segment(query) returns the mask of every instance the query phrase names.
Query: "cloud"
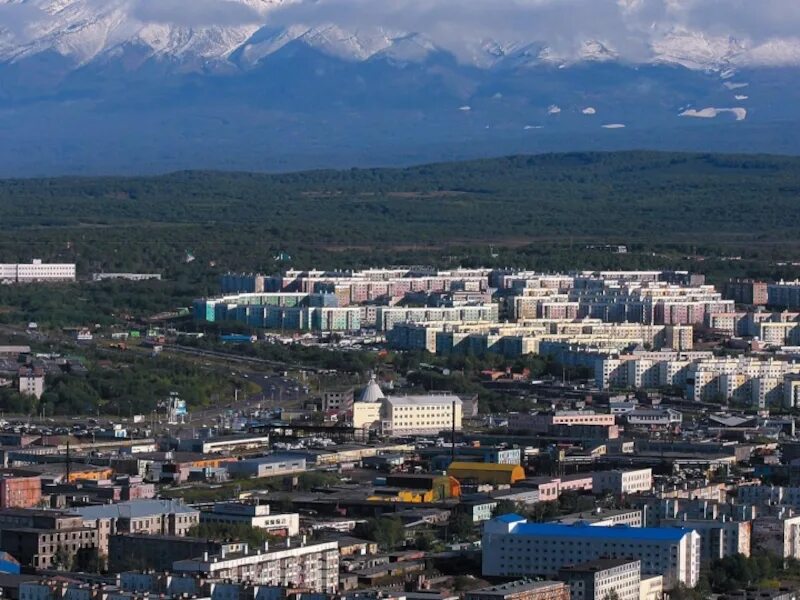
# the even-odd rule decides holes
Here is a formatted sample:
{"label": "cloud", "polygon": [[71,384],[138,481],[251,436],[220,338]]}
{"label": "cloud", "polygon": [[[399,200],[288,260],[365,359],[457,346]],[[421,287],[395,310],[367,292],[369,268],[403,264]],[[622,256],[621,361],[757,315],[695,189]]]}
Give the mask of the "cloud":
{"label": "cloud", "polygon": [[[271,29],[294,26],[292,31],[304,31],[303,27],[335,25],[348,34],[375,40],[415,33],[427,38],[435,46],[452,53],[463,62],[473,64],[487,58],[486,45],[493,44],[495,53],[529,46],[532,53],[547,47],[547,55],[555,61],[578,59],[587,52],[586,41],[599,42],[593,48],[605,48],[624,61],[641,62],[651,60],[656,52],[688,66],[703,64],[702,56],[728,57],[739,64],[800,64],[800,0],[26,0],[0,0],[0,49],[39,40],[75,37],[76,41],[61,45],[65,52],[92,53],[98,51],[94,40],[102,37],[107,44],[122,43],[151,23],[203,30],[219,27],[241,27],[247,36],[251,26],[268,25]],[[88,23],[97,30],[85,41],[80,39]],[[220,38],[219,47],[225,56],[227,40]]]}
{"label": "cloud", "polygon": [[800,0],[302,0],[284,6],[270,15],[270,21],[278,26],[301,23],[311,26],[333,24],[347,30],[380,28],[391,31],[414,32],[428,37],[441,47],[467,60],[475,53],[475,41],[492,40],[507,44],[535,42],[548,47],[558,56],[577,57],[585,40],[598,40],[625,59],[636,62],[647,58],[654,44],[660,43],[664,37],[682,33],[718,46],[735,38],[748,49],[800,36]]}
{"label": "cloud", "polygon": [[227,0],[131,0],[131,15],[142,22],[163,24],[197,28],[202,27],[219,26],[223,27],[253,24],[263,22],[263,15],[253,7],[244,3]]}

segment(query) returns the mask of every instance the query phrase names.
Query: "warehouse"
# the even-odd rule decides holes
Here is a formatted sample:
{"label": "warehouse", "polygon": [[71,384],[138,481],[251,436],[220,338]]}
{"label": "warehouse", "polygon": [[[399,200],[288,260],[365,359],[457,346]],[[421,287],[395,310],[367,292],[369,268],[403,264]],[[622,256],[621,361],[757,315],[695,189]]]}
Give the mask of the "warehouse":
{"label": "warehouse", "polygon": [[509,464],[478,463],[466,462],[452,462],[448,469],[448,475],[457,478],[461,483],[468,481],[483,484],[492,484],[496,485],[507,484],[512,484],[525,479],[525,472],[523,467],[519,465]]}

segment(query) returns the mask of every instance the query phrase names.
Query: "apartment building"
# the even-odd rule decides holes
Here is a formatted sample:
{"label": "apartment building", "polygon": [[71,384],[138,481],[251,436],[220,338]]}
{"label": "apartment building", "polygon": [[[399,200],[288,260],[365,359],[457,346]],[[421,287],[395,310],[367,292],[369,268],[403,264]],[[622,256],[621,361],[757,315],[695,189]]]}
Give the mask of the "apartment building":
{"label": "apartment building", "polygon": [[18,389],[20,394],[34,397],[39,400],[44,393],[45,383],[45,377],[44,370],[39,367],[21,367],[18,372]]}
{"label": "apartment building", "polygon": [[0,549],[14,556],[21,564],[41,569],[70,565],[76,558],[86,558],[92,553],[96,554],[100,546],[98,527],[87,526],[82,517],[62,511],[23,509],[2,509],[0,513]]}
{"label": "apartment building", "polygon": [[788,559],[800,560],[800,516],[792,516],[792,511],[784,510],[775,515],[765,515],[756,517],[752,522],[752,538],[751,542],[754,549],[769,552]]}
{"label": "apartment building", "polygon": [[73,509],[73,513],[81,518],[85,526],[98,530],[98,545],[103,552],[107,554],[109,537],[117,534],[128,533],[180,536],[185,536],[191,528],[199,523],[200,511],[188,506],[179,500],[159,499],[143,499],[111,504],[77,507]]}
{"label": "apartment building", "polygon": [[602,389],[618,388],[631,389],[647,389],[662,386],[685,387],[687,398],[702,401],[724,399],[749,404],[759,408],[791,402],[793,397],[790,381],[800,373],[800,365],[787,362],[750,357],[732,358],[714,358],[705,353],[687,353],[676,356],[666,352],[660,357],[656,353],[627,355],[614,358],[604,358],[595,363],[595,384]]}
{"label": "apartment building", "polygon": [[271,546],[267,543],[263,549],[251,549],[245,544],[241,551],[230,553],[224,551],[217,555],[212,556],[207,554],[200,558],[174,561],[172,569],[176,574],[196,574],[209,578],[227,580],[236,583],[251,581],[256,584],[303,588],[307,588],[313,591],[333,593],[337,591],[339,578],[339,551],[337,542],[309,543],[297,542],[288,537],[286,542],[279,547]]}
{"label": "apartment building", "polygon": [[379,306],[376,310],[376,329],[380,331],[390,331],[396,324],[409,322],[414,323],[444,323],[448,322],[469,324],[470,323],[496,323],[499,318],[499,308],[496,303],[465,306],[436,308],[430,307],[416,308]]}
{"label": "apartment building", "polygon": [[736,521],[727,519],[725,514],[718,519],[691,519],[687,518],[675,519],[663,519],[659,522],[661,527],[682,527],[692,529],[700,535],[701,561],[706,562],[740,554],[744,556],[750,556],[751,550],[751,522],[747,520]]}
{"label": "apartment building", "polygon": [[603,558],[565,567],[559,569],[558,578],[569,585],[571,600],[605,600],[614,593],[619,600],[640,600],[641,562],[632,558]]}
{"label": "apartment building", "polygon": [[652,469],[646,468],[647,469],[597,471],[593,473],[592,494],[601,494],[610,493],[615,495],[632,494],[643,492],[649,492],[652,488]]}
{"label": "apartment building", "polygon": [[732,300],[737,304],[759,306],[768,304],[768,285],[766,282],[749,279],[729,280],[725,285],[723,294],[726,299]]}
{"label": "apartment building", "polygon": [[800,308],[800,281],[797,280],[793,281],[782,281],[775,283],[767,284],[767,304],[772,307],[777,307],[789,309],[795,309]]}
{"label": "apartment building", "polygon": [[482,571],[484,576],[510,577],[533,576],[555,576],[562,568],[601,558],[617,558],[640,557],[642,574],[664,576],[664,587],[669,589],[680,583],[692,587],[698,582],[700,567],[700,537],[694,530],[678,528],[595,527],[583,524],[568,525],[531,523],[517,515],[505,515],[486,522],[482,539],[483,557]]}

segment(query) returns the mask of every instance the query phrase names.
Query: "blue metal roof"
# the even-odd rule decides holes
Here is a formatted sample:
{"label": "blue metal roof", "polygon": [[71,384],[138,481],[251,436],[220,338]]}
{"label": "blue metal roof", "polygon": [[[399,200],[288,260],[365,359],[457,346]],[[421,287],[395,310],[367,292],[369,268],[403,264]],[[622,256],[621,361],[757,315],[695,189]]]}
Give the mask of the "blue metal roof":
{"label": "blue metal roof", "polygon": [[513,513],[509,513],[498,517],[494,520],[501,522],[506,523],[512,523],[525,520],[525,517]]}
{"label": "blue metal roof", "polygon": [[512,535],[588,539],[605,539],[643,541],[678,541],[693,530],[679,527],[649,528],[630,527],[625,525],[611,526],[593,526],[583,523],[578,523],[570,525],[555,523],[523,523],[513,529]]}

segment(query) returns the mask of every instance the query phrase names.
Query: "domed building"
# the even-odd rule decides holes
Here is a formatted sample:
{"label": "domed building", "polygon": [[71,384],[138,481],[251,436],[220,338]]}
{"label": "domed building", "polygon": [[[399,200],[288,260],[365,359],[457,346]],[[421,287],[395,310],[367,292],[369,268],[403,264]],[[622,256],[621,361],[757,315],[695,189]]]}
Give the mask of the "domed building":
{"label": "domed building", "polygon": [[353,426],[358,429],[379,428],[381,416],[381,410],[385,397],[373,374],[367,386],[362,391],[357,400],[353,405]]}
{"label": "domed building", "polygon": [[378,384],[374,375],[372,375],[370,381],[362,391],[358,399],[358,402],[381,402],[385,397],[379,385]]}

